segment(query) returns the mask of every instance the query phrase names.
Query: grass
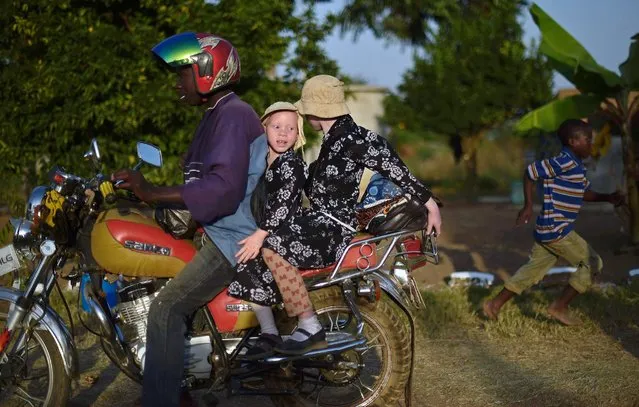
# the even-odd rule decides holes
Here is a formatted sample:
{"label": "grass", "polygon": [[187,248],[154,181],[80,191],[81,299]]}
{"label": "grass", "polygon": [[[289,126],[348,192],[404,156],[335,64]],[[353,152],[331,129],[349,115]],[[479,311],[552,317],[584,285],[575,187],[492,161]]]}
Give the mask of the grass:
{"label": "grass", "polygon": [[579,327],[565,327],[545,317],[545,309],[558,292],[553,290],[537,290],[523,295],[503,308],[499,321],[486,321],[479,316],[480,301],[495,294],[498,289],[458,288],[424,293],[427,307],[419,316],[420,326],[417,345],[414,396],[421,406],[639,406],[639,286],[594,290],[578,298],[572,308],[586,321]]}

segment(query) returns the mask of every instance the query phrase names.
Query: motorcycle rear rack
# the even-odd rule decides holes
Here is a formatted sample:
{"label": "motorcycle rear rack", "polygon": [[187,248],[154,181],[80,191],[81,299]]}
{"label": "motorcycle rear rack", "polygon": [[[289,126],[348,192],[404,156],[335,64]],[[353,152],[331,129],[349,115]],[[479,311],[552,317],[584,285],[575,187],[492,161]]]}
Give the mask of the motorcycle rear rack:
{"label": "motorcycle rear rack", "polygon": [[[399,247],[398,242],[402,237],[410,235],[421,234],[421,251],[399,251],[393,256],[417,255],[421,257],[411,260],[411,264],[425,260],[435,264],[439,264],[439,258],[435,234],[427,235],[423,229],[405,229],[398,231],[375,236],[353,242],[348,245],[334,267],[329,276],[318,281],[313,282],[309,288],[313,290],[323,288],[350,279],[358,278],[376,271],[380,269],[386,262],[394,248]],[[348,252],[353,248],[359,247],[360,256],[356,262],[357,269],[353,270],[342,270]],[[371,264],[370,257],[372,257],[374,250],[371,243],[379,243],[388,239],[392,239],[375,264]]]}

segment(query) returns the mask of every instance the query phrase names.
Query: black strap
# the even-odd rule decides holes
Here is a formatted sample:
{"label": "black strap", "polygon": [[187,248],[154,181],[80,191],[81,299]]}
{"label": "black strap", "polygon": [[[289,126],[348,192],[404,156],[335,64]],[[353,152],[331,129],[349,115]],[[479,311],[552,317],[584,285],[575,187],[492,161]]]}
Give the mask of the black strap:
{"label": "black strap", "polygon": [[299,332],[306,336],[308,338],[312,337],[312,334],[306,330],[301,328],[297,328],[296,327],[295,332]]}

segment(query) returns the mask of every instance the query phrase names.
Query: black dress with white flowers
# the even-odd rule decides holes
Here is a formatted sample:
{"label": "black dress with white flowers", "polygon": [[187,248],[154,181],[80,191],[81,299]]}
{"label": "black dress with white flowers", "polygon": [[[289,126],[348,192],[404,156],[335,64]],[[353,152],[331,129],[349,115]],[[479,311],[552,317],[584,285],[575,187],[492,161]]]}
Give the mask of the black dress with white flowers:
{"label": "black dress with white flowers", "polygon": [[365,167],[377,172],[386,177],[402,188],[405,193],[425,203],[429,200],[432,194],[427,188],[414,177],[393,149],[384,138],[356,124],[349,114],[339,118],[324,136],[318,160],[311,164],[305,190],[311,204],[309,208],[303,208],[301,216],[292,217],[289,222],[284,223],[265,239],[264,247],[272,249],[297,268],[308,269],[325,267],[335,262],[343,252],[355,234],[356,223],[355,210],[359,193],[359,184]]}
{"label": "black dress with white flowers", "polygon": [[[308,174],[306,165],[301,157],[290,149],[274,160],[264,174],[266,198],[262,220],[258,226],[271,234],[277,233],[278,229],[301,214],[302,195],[305,182]],[[262,256],[258,255],[255,259],[237,266],[237,271],[234,281],[228,286],[228,292],[231,296],[262,305],[273,305],[281,302],[279,291],[271,273],[263,260]]]}

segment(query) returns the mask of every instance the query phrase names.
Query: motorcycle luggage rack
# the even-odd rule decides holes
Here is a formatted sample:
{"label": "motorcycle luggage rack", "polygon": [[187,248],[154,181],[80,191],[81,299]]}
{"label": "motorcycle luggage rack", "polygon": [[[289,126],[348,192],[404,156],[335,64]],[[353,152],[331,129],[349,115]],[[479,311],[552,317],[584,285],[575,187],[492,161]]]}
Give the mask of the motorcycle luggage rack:
{"label": "motorcycle luggage rack", "polygon": [[[405,251],[396,253],[394,257],[412,254],[420,255],[420,258],[410,260],[416,262],[425,260],[438,265],[439,258],[435,234],[427,235],[425,231],[421,229],[407,229],[369,237],[358,241],[352,242],[348,245],[339,259],[328,277],[313,283],[310,287],[312,289],[320,289],[347,280],[363,276],[379,270],[383,266],[402,237],[409,235],[421,234],[421,244],[420,251]],[[345,261],[347,255],[350,250],[359,246],[359,252],[360,256],[356,262],[356,269],[354,270],[340,272]],[[370,258],[373,254],[372,243],[378,243],[388,239],[392,239],[376,263],[372,266]],[[366,247],[370,248],[369,253],[362,249]]]}

